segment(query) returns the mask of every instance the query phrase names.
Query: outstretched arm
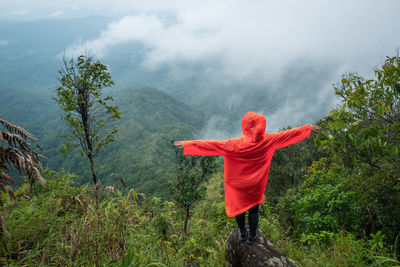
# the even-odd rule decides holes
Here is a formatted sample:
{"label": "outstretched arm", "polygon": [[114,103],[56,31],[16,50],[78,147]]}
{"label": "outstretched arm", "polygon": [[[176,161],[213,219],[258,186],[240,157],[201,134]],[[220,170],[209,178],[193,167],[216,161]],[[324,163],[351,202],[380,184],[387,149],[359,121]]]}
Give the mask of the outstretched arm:
{"label": "outstretched arm", "polygon": [[183,148],[183,151],[185,155],[191,155],[212,156],[216,156],[225,155],[228,151],[228,149],[224,147],[227,141],[223,140],[190,140],[188,141],[178,141],[174,142],[174,145],[178,147]]}
{"label": "outstretched arm", "polygon": [[315,131],[319,130],[319,127],[315,125],[307,125],[299,127],[279,132],[271,135],[273,139],[272,141],[274,144],[274,148],[277,149],[282,148],[300,141],[310,136],[311,131]]}

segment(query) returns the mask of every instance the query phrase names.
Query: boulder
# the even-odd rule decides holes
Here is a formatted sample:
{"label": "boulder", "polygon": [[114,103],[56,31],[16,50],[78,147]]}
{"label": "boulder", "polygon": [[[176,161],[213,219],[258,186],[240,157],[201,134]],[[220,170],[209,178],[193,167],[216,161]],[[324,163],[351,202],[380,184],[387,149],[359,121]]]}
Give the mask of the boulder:
{"label": "boulder", "polygon": [[246,243],[246,241],[243,242],[239,240],[238,235],[238,229],[234,229],[229,236],[226,244],[227,254],[227,258],[229,262],[231,267],[257,267],[266,266],[277,267],[296,266],[292,260],[276,251],[273,246],[265,236],[261,230],[257,229],[257,237],[255,242],[251,245]]}

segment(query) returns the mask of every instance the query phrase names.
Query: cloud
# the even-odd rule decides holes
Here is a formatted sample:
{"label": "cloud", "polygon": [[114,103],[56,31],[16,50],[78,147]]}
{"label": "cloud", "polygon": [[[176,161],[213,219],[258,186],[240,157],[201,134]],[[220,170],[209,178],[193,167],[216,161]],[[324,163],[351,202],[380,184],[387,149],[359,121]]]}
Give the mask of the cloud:
{"label": "cloud", "polygon": [[4,46],[8,45],[9,41],[10,40],[0,40],[0,46]]}
{"label": "cloud", "polygon": [[[275,130],[290,125],[295,126],[301,123],[312,123],[328,111],[335,103],[331,84],[340,79],[340,74],[351,71],[369,75],[383,62],[386,56],[394,54],[395,48],[400,46],[400,35],[395,34],[400,23],[400,16],[396,13],[400,8],[400,1],[375,1],[371,0],[359,1],[324,1],[316,0],[254,1],[250,3],[239,1],[159,1],[151,0],[137,2],[127,8],[132,12],[108,25],[97,38],[77,43],[67,48],[66,55],[79,54],[87,50],[99,57],[104,57],[119,45],[139,42],[146,48],[141,67],[150,71],[165,67],[170,70],[172,78],[179,77],[179,66],[202,66],[202,70],[192,75],[202,77],[206,82],[198,86],[199,90],[206,90],[201,85],[212,84],[209,89],[215,91],[230,87],[235,88],[226,94],[240,99],[255,87],[265,90],[265,95],[274,99],[274,93],[287,89],[286,96],[274,110],[261,110],[269,119],[271,129]],[[219,129],[218,116],[208,123],[208,129],[214,129],[217,135],[224,135]],[[304,73],[290,76],[290,72],[304,67]],[[234,108],[241,102],[230,99],[226,102]],[[127,6],[122,4],[109,8],[115,12]],[[328,75],[321,75],[317,69],[328,70]],[[295,81],[303,75],[309,75],[302,81]],[[213,132],[205,129],[204,136]],[[285,84],[289,88],[281,88],[280,84]],[[105,2],[99,1],[98,6],[102,6]],[[312,87],[307,93],[301,93]]]}
{"label": "cloud", "polygon": [[49,17],[55,17],[63,15],[64,11],[62,10],[57,10],[49,14]]}
{"label": "cloud", "polygon": [[74,55],[79,54],[88,49],[98,57],[102,57],[106,55],[109,49],[116,45],[136,40],[141,40],[151,43],[151,34],[159,34],[162,29],[162,25],[158,19],[154,16],[138,15],[139,16],[125,17],[118,21],[109,24],[107,29],[101,33],[100,37],[94,40],[88,41],[84,43],[71,46],[67,48],[66,53],[68,55]]}
{"label": "cloud", "polygon": [[17,16],[21,15],[25,15],[30,13],[30,10],[17,10],[13,11],[9,14],[14,15],[19,15]]}
{"label": "cloud", "polygon": [[237,120],[229,124],[233,125],[234,130],[230,131],[221,127],[221,124],[225,124],[226,120],[227,119],[220,115],[212,115],[207,121],[205,125],[200,131],[197,138],[202,139],[208,139],[221,140],[233,138],[238,137],[242,135],[242,133],[240,125],[240,120]]}
{"label": "cloud", "polygon": [[[308,1],[304,2],[292,1],[275,2],[265,1],[256,1],[250,5],[231,1],[214,2],[211,10],[207,4],[183,4],[179,1],[172,1],[173,23],[154,13],[145,13],[125,17],[110,24],[97,39],[88,41],[80,46],[70,47],[70,51],[88,48],[100,56],[104,56],[113,46],[133,41],[141,42],[149,49],[143,64],[149,68],[155,68],[163,64],[174,63],[178,61],[195,62],[218,62],[226,74],[238,78],[246,78],[254,73],[273,76],[293,61],[302,58],[315,59],[338,62],[351,68],[368,67],[377,62],[400,45],[400,37],[394,34],[396,25],[400,23],[400,17],[395,15],[394,6],[400,7],[400,3],[391,5],[369,1],[363,2],[362,13],[357,1],[344,2]],[[142,8],[151,8],[143,4]]]}

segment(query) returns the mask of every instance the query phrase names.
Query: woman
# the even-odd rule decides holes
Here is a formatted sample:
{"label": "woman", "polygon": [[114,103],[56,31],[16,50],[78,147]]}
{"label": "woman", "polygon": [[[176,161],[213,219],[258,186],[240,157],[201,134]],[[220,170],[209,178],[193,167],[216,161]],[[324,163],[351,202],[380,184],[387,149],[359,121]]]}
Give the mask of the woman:
{"label": "woman", "polygon": [[[173,143],[179,147],[183,147],[183,151],[185,155],[217,156],[224,156],[224,174],[225,196],[226,212],[228,217],[236,217],[239,239],[251,244],[256,240],[256,236],[259,217],[258,212],[258,205],[263,202],[265,189],[266,188],[271,161],[275,150],[292,144],[302,140],[310,136],[311,130],[318,130],[320,127],[313,125],[307,125],[276,133],[265,133],[266,125],[266,121],[265,117],[254,112],[247,112],[242,119],[241,124],[243,135],[240,137],[227,140],[201,140],[179,141]],[[249,210],[249,237],[245,228],[245,212]]]}

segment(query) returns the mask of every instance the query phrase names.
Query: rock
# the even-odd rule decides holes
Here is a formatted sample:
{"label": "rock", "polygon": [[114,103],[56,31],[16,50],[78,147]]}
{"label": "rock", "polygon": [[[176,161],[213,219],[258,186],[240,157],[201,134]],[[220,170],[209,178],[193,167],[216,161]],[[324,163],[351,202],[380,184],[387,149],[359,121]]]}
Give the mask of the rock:
{"label": "rock", "polygon": [[261,230],[257,230],[257,239],[251,246],[245,242],[240,241],[238,237],[238,229],[234,229],[231,233],[226,243],[227,257],[231,267],[237,267],[277,267],[296,266],[292,260],[276,251],[272,245]]}

